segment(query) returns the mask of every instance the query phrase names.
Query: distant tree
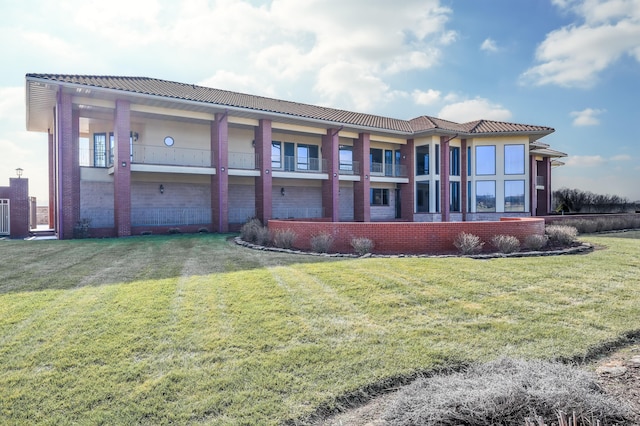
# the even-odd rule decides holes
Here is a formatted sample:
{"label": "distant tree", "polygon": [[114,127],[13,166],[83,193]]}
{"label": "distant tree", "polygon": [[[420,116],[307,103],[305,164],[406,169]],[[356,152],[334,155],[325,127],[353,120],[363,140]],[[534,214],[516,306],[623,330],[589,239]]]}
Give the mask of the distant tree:
{"label": "distant tree", "polygon": [[627,198],[616,195],[609,195],[595,194],[589,191],[584,191],[577,189],[562,188],[553,192],[555,204],[555,210],[558,211],[580,213],[580,212],[601,213],[624,212],[630,209],[638,208],[638,202],[631,204]]}

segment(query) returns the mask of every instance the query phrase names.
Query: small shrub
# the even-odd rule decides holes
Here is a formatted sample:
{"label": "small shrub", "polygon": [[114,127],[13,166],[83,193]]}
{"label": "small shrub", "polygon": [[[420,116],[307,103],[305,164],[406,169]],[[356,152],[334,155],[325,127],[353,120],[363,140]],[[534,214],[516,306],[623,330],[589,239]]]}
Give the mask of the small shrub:
{"label": "small shrub", "polygon": [[276,247],[288,249],[292,248],[298,235],[293,230],[289,229],[281,230],[281,229],[275,231],[273,238],[273,243]]}
{"label": "small shrub", "polygon": [[371,252],[374,246],[374,244],[372,240],[368,238],[364,237],[354,237],[351,241],[351,245],[357,254],[362,256]]}
{"label": "small shrub", "polygon": [[492,246],[502,253],[511,253],[519,251],[520,247],[520,242],[515,236],[507,235],[495,235],[491,240]]}
{"label": "small shrub", "polygon": [[[402,389],[384,414],[385,423],[397,426],[407,425],[450,425],[523,425],[527,417],[535,416],[550,426],[558,417],[559,413],[576,413],[576,417],[584,419],[599,418],[603,424],[625,424],[631,413],[629,408],[601,391],[593,374],[578,368],[558,363],[539,361],[527,361],[504,358],[485,364],[473,366],[462,372],[419,379]],[[580,423],[594,425],[598,423]]]}
{"label": "small shrub", "polygon": [[152,235],[152,231],[149,230],[145,230],[140,233],[140,235],[145,236]]}
{"label": "small shrub", "polygon": [[256,218],[248,220],[245,224],[242,225],[240,232],[240,236],[242,240],[253,243],[257,243],[258,234],[263,227],[261,222]]}
{"label": "small shrub", "polygon": [[73,234],[74,238],[79,239],[89,238],[89,231],[90,227],[91,219],[86,219],[82,219],[76,223],[73,230]]}
{"label": "small shrub", "polygon": [[571,226],[561,225],[550,225],[545,227],[545,231],[549,238],[549,242],[554,245],[558,245],[563,246],[569,245],[576,241],[578,232],[576,228]]}
{"label": "small shrub", "polygon": [[468,233],[462,232],[457,235],[454,241],[454,246],[458,249],[461,254],[468,255],[479,253],[481,251],[484,244],[478,236]]}
{"label": "small shrub", "polygon": [[198,233],[204,234],[205,233],[209,233],[209,232],[208,228],[204,227],[202,227],[198,229]]}
{"label": "small shrub", "polygon": [[333,244],[333,238],[331,234],[325,233],[321,233],[311,237],[310,243],[312,251],[320,253],[325,253],[329,252]]}
{"label": "small shrub", "polygon": [[181,232],[180,228],[175,227],[173,228],[169,228],[168,231],[169,234],[180,234]]}
{"label": "small shrub", "polygon": [[268,246],[270,243],[272,239],[271,233],[268,228],[269,227],[264,226],[257,229],[255,240],[256,244],[264,246]]}
{"label": "small shrub", "polygon": [[528,236],[524,240],[524,247],[528,250],[539,250],[545,247],[548,243],[548,236],[546,235],[533,234]]}

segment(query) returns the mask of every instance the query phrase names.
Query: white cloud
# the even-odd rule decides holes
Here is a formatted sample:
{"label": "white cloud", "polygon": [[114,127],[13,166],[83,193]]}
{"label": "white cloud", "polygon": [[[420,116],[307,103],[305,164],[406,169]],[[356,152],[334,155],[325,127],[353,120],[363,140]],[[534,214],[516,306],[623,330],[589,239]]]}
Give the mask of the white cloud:
{"label": "white cloud", "polygon": [[633,55],[640,63],[640,49],[638,45],[640,38],[640,0],[555,0],[554,3],[563,10],[576,14],[583,24],[574,23],[549,33],[537,49],[536,58],[539,63],[528,70],[522,75],[522,81],[538,85],[553,84],[564,86],[590,87],[596,82],[598,74],[618,60],[624,54]]}
{"label": "white cloud", "polygon": [[507,121],[512,117],[512,113],[507,109],[498,104],[492,104],[489,100],[482,98],[467,100],[448,105],[440,110],[438,117],[460,123],[472,121],[480,119],[486,119],[500,121]]}
{"label": "white cloud", "polygon": [[633,159],[630,155],[626,154],[619,154],[621,155],[616,155],[610,158],[611,161],[630,161]]}
{"label": "white cloud", "polygon": [[588,108],[581,111],[574,111],[569,114],[574,117],[573,124],[575,126],[581,127],[582,126],[592,126],[599,125],[600,121],[597,117],[606,111],[597,109]]}
{"label": "white cloud", "polygon": [[576,155],[574,156],[569,156],[565,164],[571,167],[590,167],[599,166],[605,163],[606,159],[600,155]]}
{"label": "white cloud", "polygon": [[490,38],[486,38],[482,43],[480,48],[481,50],[493,53],[498,51],[498,48],[496,42]]}
{"label": "white cloud", "polygon": [[436,90],[430,89],[426,91],[422,91],[417,89],[412,92],[412,96],[415,103],[419,105],[430,105],[440,101],[441,99],[441,92]]}
{"label": "white cloud", "polygon": [[240,74],[224,70],[219,70],[214,75],[203,80],[197,83],[199,85],[215,88],[253,94],[254,95],[275,96],[275,90],[270,86],[265,86],[253,76]]}

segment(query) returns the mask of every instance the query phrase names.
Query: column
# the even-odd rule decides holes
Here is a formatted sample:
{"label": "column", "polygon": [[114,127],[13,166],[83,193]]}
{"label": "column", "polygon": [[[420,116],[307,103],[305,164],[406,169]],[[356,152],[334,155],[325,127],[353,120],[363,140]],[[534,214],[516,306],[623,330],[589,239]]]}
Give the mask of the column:
{"label": "column", "polygon": [[58,216],[57,221],[59,239],[69,239],[73,238],[74,225],[80,220],[79,213],[79,165],[78,161],[79,139],[79,115],[77,111],[73,112],[71,95],[59,90],[57,104],[57,136],[58,168],[57,172],[58,192]]}
{"label": "column", "polygon": [[543,175],[545,178],[545,186],[543,191],[545,200],[544,206],[541,206],[543,210],[542,214],[547,215],[551,210],[551,198],[552,194],[551,179],[551,157],[543,157]]}
{"label": "column", "polygon": [[535,156],[531,155],[529,158],[529,187],[530,195],[529,199],[530,203],[530,209],[531,216],[538,216],[537,201],[538,196],[537,191],[537,162]]}
{"label": "column", "polygon": [[369,158],[370,152],[370,134],[366,133],[360,133],[357,141],[355,141],[353,148],[353,161],[359,162],[359,181],[354,182],[354,220],[358,222],[370,222],[370,162]]}
{"label": "column", "polygon": [[323,180],[322,185],[322,203],[325,217],[329,217],[332,222],[339,222],[339,202],[338,198],[339,194],[339,130],[335,129],[327,129],[327,133],[322,140],[322,159],[327,161],[327,166],[328,180]]}
{"label": "column", "polygon": [[222,114],[215,114],[215,119],[211,123],[211,146],[212,164],[216,169],[216,174],[211,176],[211,195],[212,223],[215,231],[221,233],[226,233],[229,231],[228,220],[228,113]]}
{"label": "column", "polygon": [[407,168],[408,183],[404,184],[399,184],[401,196],[401,218],[406,221],[413,221],[413,217],[415,210],[415,158],[414,139],[408,139],[406,144],[402,146],[400,150],[401,152],[402,164]]}
{"label": "column", "polygon": [[48,136],[48,175],[49,179],[48,182],[49,205],[48,212],[48,220],[49,228],[55,228],[55,207],[56,203],[55,199],[55,187],[56,183],[55,174],[55,164],[56,166],[54,135],[49,129]]}
{"label": "column", "polygon": [[468,203],[468,196],[469,198],[468,189],[468,170],[467,166],[468,162],[467,154],[467,139],[461,139],[461,165],[460,163],[461,171],[461,203],[462,221],[467,221]]}
{"label": "column", "polygon": [[255,129],[255,152],[259,159],[259,166],[260,174],[255,180],[255,208],[257,217],[265,226],[272,215],[272,181],[271,158],[272,128],[272,124],[271,120],[261,119],[258,125]]}
{"label": "column", "polygon": [[440,157],[441,161],[440,170],[440,181],[441,189],[440,187],[441,199],[441,212],[442,222],[450,222],[450,187],[449,183],[450,165],[449,158],[450,154],[449,147],[449,138],[445,136],[440,136],[440,145],[441,153]]}
{"label": "column", "polygon": [[131,156],[130,149],[130,102],[117,99],[116,103],[114,129],[115,148],[114,159],[114,222],[116,233],[118,237],[131,235],[131,167],[130,160]]}

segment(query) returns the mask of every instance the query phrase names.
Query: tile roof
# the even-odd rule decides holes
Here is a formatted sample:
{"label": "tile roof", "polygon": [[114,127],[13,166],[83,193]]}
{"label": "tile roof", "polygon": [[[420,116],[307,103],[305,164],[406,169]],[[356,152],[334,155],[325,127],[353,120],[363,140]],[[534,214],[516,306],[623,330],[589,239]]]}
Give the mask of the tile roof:
{"label": "tile roof", "polygon": [[186,100],[225,107],[230,107],[277,114],[335,123],[339,125],[374,128],[384,131],[414,134],[442,131],[471,135],[476,134],[516,133],[527,134],[550,134],[555,130],[548,127],[484,120],[475,121],[461,124],[429,116],[423,116],[408,120],[398,119],[319,106],[252,95],[195,85],[144,77],[43,74],[26,74],[27,79],[47,80],[55,82],[155,96],[165,98]]}

